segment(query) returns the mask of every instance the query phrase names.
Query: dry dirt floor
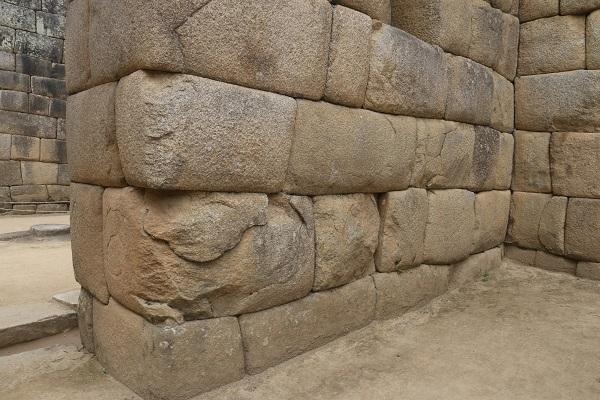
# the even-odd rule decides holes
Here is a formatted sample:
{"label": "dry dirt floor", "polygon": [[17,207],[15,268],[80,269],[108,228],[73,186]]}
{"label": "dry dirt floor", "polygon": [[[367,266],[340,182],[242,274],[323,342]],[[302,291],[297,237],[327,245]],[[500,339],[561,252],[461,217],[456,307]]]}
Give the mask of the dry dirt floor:
{"label": "dry dirt floor", "polygon": [[[439,298],[426,307],[394,320],[377,323],[267,371],[201,396],[195,400],[405,400],[482,400],[486,399],[519,400],[600,400],[600,282],[585,281],[571,276],[550,273],[508,262],[488,277]],[[138,398],[105,373],[93,357],[79,352],[73,347],[63,346],[0,358],[0,400],[132,400]]]}

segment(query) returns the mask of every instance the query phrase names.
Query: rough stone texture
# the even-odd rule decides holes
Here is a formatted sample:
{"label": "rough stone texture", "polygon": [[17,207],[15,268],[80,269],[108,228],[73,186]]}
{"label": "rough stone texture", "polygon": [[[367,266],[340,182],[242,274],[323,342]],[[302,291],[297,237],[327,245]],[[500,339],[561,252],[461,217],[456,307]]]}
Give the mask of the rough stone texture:
{"label": "rough stone texture", "polygon": [[118,150],[116,136],[115,113],[115,99],[116,83],[108,83],[69,97],[67,109],[67,128],[69,133],[68,148],[68,156],[71,173],[71,179],[76,182],[93,184],[110,187],[115,186],[125,186],[125,182]]}
{"label": "rough stone texture", "polygon": [[105,278],[105,272],[102,241],[103,233],[103,196],[104,188],[100,187],[73,183],[71,187],[71,227],[73,262],[76,280],[95,297],[104,303],[108,303],[109,295]]}
{"label": "rough stone texture", "polygon": [[505,246],[504,250],[505,252],[505,257],[523,263],[523,264],[533,266],[535,262],[536,250],[527,249],[523,249],[516,246]]}
{"label": "rough stone texture", "polygon": [[572,131],[595,132],[600,131],[600,97],[596,95],[600,90],[600,71],[593,71],[580,70],[574,71],[517,78],[515,82],[515,105],[516,128],[531,131]]}
{"label": "rough stone texture", "polygon": [[[44,202],[48,201],[48,193],[46,185],[20,185],[18,186],[11,186],[10,191],[10,196],[14,202]],[[23,205],[27,207],[29,205]],[[13,208],[16,206],[18,205],[14,205]]]}
{"label": "rough stone texture", "polygon": [[474,208],[475,194],[465,190],[451,189],[453,190],[440,190],[428,192],[429,209],[424,244],[424,262],[432,264],[450,264],[464,259],[470,255],[473,249],[475,218]]}
{"label": "rough stone texture", "polygon": [[458,288],[470,282],[478,281],[486,278],[490,271],[500,266],[502,262],[502,251],[498,246],[481,253],[473,255],[461,262],[453,266],[452,269],[449,280],[449,285],[450,289]]}
{"label": "rough stone texture", "polygon": [[578,133],[556,132],[552,134],[550,150],[552,178],[552,188],[554,193],[566,196],[600,198],[600,157],[600,135],[596,133]]}
{"label": "rough stone texture", "polygon": [[[587,16],[586,31],[586,63],[587,69],[600,69],[600,11],[596,11]],[[598,6],[600,8],[600,2]]]}
{"label": "rough stone texture", "polygon": [[562,15],[573,14],[585,14],[600,8],[600,0],[560,0],[560,12]]}
{"label": "rough stone texture", "polygon": [[575,261],[562,257],[551,254],[541,251],[537,251],[536,254],[534,266],[543,269],[550,271],[557,272],[562,272],[572,274],[576,274],[576,268],[577,264]]}
{"label": "rough stone texture", "polygon": [[[10,155],[9,159],[18,160],[40,160],[40,139],[33,137],[13,135],[11,140]],[[8,136],[10,139],[11,137],[9,134]]]}
{"label": "rough stone texture", "polygon": [[600,200],[591,199],[571,198],[568,203],[565,230],[565,255],[576,259],[589,261],[600,262],[600,247],[597,245],[600,240]]}
{"label": "rough stone texture", "polygon": [[416,268],[398,273],[378,273],[373,276],[377,293],[376,314],[376,319],[388,319],[398,317],[414,308],[421,306],[438,296],[444,293],[448,288],[448,282],[451,269],[447,266],[438,266],[422,265]]}
{"label": "rough stone texture", "polygon": [[89,0],[72,0],[69,4],[67,15],[65,34],[67,44],[64,49],[64,57],[66,69],[67,85],[67,89],[70,93],[74,93],[83,90],[89,86],[89,82],[91,78],[89,50],[89,33],[88,35],[90,21],[89,4]]}
{"label": "rough stone texture", "polygon": [[21,171],[23,183],[25,185],[38,184],[58,184],[58,164],[46,163],[34,161],[21,161]]}
{"label": "rough stone texture", "polygon": [[498,58],[502,55],[503,33],[503,24],[505,20],[502,12],[489,6],[488,4],[482,1],[472,2],[471,33],[464,36],[470,40],[468,54],[463,55],[479,63],[487,66],[494,67],[497,63]]}
{"label": "rough stone texture", "polygon": [[335,3],[354,9],[368,15],[372,18],[380,21],[386,24],[390,24],[391,18],[391,9],[390,0],[336,0]]}
{"label": "rough stone texture", "polygon": [[111,295],[125,306],[152,321],[194,319],[236,315],[260,310],[300,298],[310,293],[314,277],[314,245],[312,204],[308,198],[276,195],[269,198],[264,194],[182,192],[162,193],[131,188],[107,189],[104,196],[104,237],[106,277]]}
{"label": "rough stone texture", "polygon": [[[496,60],[496,64],[492,66],[498,73],[510,81],[514,80],[517,71],[519,46],[520,24],[518,18],[505,14],[502,15],[503,20],[502,41],[499,54]],[[514,0],[518,8],[519,0]]]}
{"label": "rough stone texture", "polygon": [[376,295],[372,277],[367,277],[350,284],[328,291],[314,293],[300,300],[256,313],[243,315],[239,319],[245,351],[246,371],[251,374],[258,373],[272,366],[329,342],[334,339],[368,324],[374,318]]}
{"label": "rough stone texture", "polygon": [[172,324],[152,325],[141,317],[124,308],[113,299],[107,306],[95,301],[93,319],[95,347],[97,356],[108,372],[146,399],[164,399],[183,400],[225,384],[241,379],[244,373],[244,360],[239,327],[236,318],[224,318],[187,322],[181,325]]}
{"label": "rough stone texture", "polygon": [[293,145],[284,190],[289,193],[319,195],[364,192],[373,193],[407,189],[409,185],[415,152],[416,138],[416,120],[410,117],[388,116],[366,110],[352,109],[321,102],[299,100],[296,118]]}
{"label": "rough stone texture", "polygon": [[369,75],[369,58],[372,21],[368,16],[339,5],[334,8],[329,58],[329,64],[324,99],[329,102],[359,108],[363,106]]}
{"label": "rough stone texture", "polygon": [[505,190],[510,188],[513,160],[514,139],[511,134],[499,132],[490,128],[475,125],[474,132],[475,130],[473,157],[471,168],[466,188],[473,191],[498,190]]}
{"label": "rough stone texture", "polygon": [[4,160],[6,161],[0,161],[0,185],[5,186],[20,185],[23,183],[21,173],[21,163],[18,161]]}
{"label": "rough stone texture", "polygon": [[375,22],[371,43],[371,56],[369,78],[366,95],[365,107],[377,111],[393,114],[410,115],[419,117],[440,118],[444,116],[445,103],[448,86],[447,62],[444,53],[440,48],[431,45],[399,29]]}
{"label": "rough stone texture", "polygon": [[519,0],[484,0],[487,2],[493,7],[497,8],[506,13],[513,15],[518,15],[519,4]]}
{"label": "rough stone texture", "polygon": [[539,239],[538,233],[541,219],[545,209],[553,197],[549,194],[518,192],[514,192],[512,196],[510,216],[506,242],[521,247],[535,249],[544,249]]}
{"label": "rough stone texture", "polygon": [[514,128],[514,87],[512,83],[497,73],[492,72],[493,83],[492,100],[492,104],[490,120],[490,125],[491,127],[504,132],[512,132]]}
{"label": "rough stone texture", "polygon": [[[553,191],[550,169],[550,142],[551,134],[546,132],[538,132],[516,131],[514,134],[515,141],[514,164],[512,186],[513,191],[541,192],[546,193]],[[564,193],[557,192],[559,195]],[[556,192],[556,185],[554,188]]]}
{"label": "rough stone texture", "polygon": [[554,16],[559,14],[559,4],[560,0],[520,0],[519,18],[522,23],[536,19],[549,17]]}
{"label": "rough stone texture", "polygon": [[351,194],[353,195],[319,196],[314,198],[315,242],[316,251],[315,266],[315,274],[313,290],[324,290],[344,285],[359,279],[375,271],[374,254],[378,244],[379,222],[379,216],[376,201],[373,195],[365,194]]}
{"label": "rough stone texture", "polygon": [[475,199],[475,220],[474,247],[473,251],[477,253],[490,249],[499,245],[504,241],[508,223],[510,209],[511,195],[511,191],[489,191],[476,194]]}
{"label": "rough stone texture", "polygon": [[137,72],[120,81],[117,92],[116,110],[117,139],[126,180],[130,185],[159,189],[258,192],[277,192],[282,188],[290,150],[296,109],[296,101],[287,97],[187,75],[156,74],[145,72]]}
{"label": "rough stone texture", "polygon": [[379,244],[375,257],[377,272],[390,272],[420,265],[423,259],[423,250],[428,211],[428,199],[426,190],[422,189],[411,188],[405,191],[385,193],[379,197],[379,208],[381,215],[381,222],[379,234]]}
{"label": "rough stone texture", "polygon": [[518,70],[518,75],[532,75],[581,69],[585,69],[586,63],[586,18],[582,16],[555,16],[557,17],[539,19],[521,25]]}
{"label": "rough stone texture", "polygon": [[95,349],[93,333],[93,305],[94,299],[91,293],[86,290],[87,289],[82,288],[79,295],[78,305],[77,310],[79,331],[82,344],[85,350],[91,353],[95,353]]}
{"label": "rough stone texture", "polygon": [[546,205],[541,215],[538,231],[539,240],[543,247],[548,251],[555,254],[564,254],[564,230],[568,199],[566,197],[554,196]]}
{"label": "rough stone texture", "polygon": [[579,277],[587,279],[596,280],[600,280],[600,264],[598,263],[582,262],[577,263],[576,274]]}

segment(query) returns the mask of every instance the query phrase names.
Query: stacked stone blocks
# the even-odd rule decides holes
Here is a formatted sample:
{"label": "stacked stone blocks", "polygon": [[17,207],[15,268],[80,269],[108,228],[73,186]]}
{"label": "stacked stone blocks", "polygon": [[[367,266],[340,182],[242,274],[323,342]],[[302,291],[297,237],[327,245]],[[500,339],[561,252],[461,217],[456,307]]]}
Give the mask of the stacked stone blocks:
{"label": "stacked stone blocks", "polygon": [[62,0],[35,0],[29,1],[5,0],[0,2],[0,211],[27,212],[51,212],[67,210],[69,198],[65,127],[66,101],[65,70],[63,62],[63,45],[66,7]]}

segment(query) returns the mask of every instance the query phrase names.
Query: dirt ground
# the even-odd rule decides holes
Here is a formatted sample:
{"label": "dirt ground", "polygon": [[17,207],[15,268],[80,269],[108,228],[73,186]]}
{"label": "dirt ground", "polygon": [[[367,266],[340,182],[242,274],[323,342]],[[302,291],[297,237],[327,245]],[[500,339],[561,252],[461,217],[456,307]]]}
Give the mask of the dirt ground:
{"label": "dirt ground", "polygon": [[69,224],[69,214],[61,213],[62,214],[42,215],[44,214],[24,215],[21,216],[17,215],[12,215],[0,216],[0,234],[13,232],[24,231],[28,230],[33,224]]}
{"label": "dirt ground", "polygon": [[[472,400],[493,399],[512,400],[559,399],[600,400],[600,282],[585,281],[571,276],[550,273],[508,262],[486,279],[440,297],[428,306],[396,320],[380,322],[269,370],[199,397],[195,400],[365,400]],[[79,353],[72,347],[61,347],[0,358],[0,398],[4,400],[46,400],[131,400],[137,397],[104,373],[94,358]]]}

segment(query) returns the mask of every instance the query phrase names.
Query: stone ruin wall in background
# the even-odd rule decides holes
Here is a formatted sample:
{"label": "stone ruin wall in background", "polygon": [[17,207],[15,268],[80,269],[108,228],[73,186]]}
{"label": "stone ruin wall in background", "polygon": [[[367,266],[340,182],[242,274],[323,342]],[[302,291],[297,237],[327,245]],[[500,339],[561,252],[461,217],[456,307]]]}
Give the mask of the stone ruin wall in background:
{"label": "stone ruin wall in background", "polygon": [[63,0],[1,0],[0,5],[0,213],[15,210],[19,212],[47,212],[68,211],[69,183],[65,136],[66,91],[63,58],[64,31],[66,7]]}
{"label": "stone ruin wall in background", "polygon": [[[270,367],[380,319],[392,318],[470,280],[479,279],[499,264],[512,208],[510,239],[515,243],[518,196],[511,193],[520,171],[519,158],[513,181],[515,86],[519,44],[519,17],[548,1],[525,1],[479,0],[345,0],[332,3],[325,0],[121,0],[73,0],[68,7],[66,59],[69,97],[67,125],[72,192],[72,239],[75,274],[84,289],[80,301],[80,326],[85,347],[96,354],[108,372],[146,398],[185,399]],[[539,94],[556,108],[535,109],[533,100],[519,99],[516,112],[561,113],[569,98]],[[587,122],[599,117],[597,102],[576,97],[570,110]],[[544,130],[526,126],[523,114],[516,115],[521,129]],[[553,85],[541,84],[538,91],[552,90]],[[584,84],[582,94],[596,89]]]}

